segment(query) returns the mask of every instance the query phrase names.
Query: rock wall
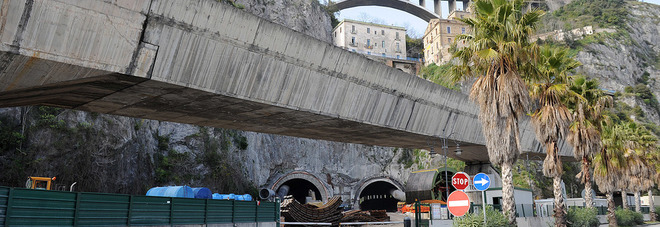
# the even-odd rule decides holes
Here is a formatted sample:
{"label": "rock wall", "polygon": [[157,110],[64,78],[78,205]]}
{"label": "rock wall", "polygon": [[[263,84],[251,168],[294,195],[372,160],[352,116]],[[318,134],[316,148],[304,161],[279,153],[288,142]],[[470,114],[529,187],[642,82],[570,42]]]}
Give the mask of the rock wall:
{"label": "rock wall", "polygon": [[323,6],[316,0],[235,0],[235,3],[245,6],[245,10],[260,17],[308,35],[328,43],[332,43],[332,39],[331,35],[332,29],[330,16]]}

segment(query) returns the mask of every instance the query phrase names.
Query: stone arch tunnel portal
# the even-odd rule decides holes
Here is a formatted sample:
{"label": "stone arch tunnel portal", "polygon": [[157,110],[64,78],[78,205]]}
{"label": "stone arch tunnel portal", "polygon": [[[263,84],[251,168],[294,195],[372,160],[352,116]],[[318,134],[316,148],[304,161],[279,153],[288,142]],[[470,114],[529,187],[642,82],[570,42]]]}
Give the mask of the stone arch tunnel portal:
{"label": "stone arch tunnel portal", "polygon": [[[307,202],[319,201],[323,201],[322,196],[320,189],[316,187],[313,183],[304,179],[296,178],[287,181],[277,188],[276,192],[279,192],[284,186],[288,186],[289,189],[286,195],[291,195],[294,199],[304,205]],[[308,201],[308,197],[311,197],[311,201]]]}
{"label": "stone arch tunnel portal", "polygon": [[359,205],[361,210],[386,210],[389,212],[393,212],[397,211],[397,202],[399,202],[399,199],[395,198],[393,194],[396,190],[400,191],[401,189],[389,182],[385,181],[376,181],[367,185],[361,191],[359,195]]}

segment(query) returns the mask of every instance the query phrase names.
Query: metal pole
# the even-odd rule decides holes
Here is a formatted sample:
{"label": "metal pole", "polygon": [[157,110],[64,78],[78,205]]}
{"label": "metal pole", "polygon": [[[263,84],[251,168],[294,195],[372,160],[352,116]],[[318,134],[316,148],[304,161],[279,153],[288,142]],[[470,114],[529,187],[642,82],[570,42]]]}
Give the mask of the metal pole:
{"label": "metal pole", "polygon": [[[446,138],[443,138],[443,144],[442,149],[444,150],[445,160],[445,192],[446,196],[445,199],[448,199],[449,193],[448,183],[447,166],[447,158],[448,160],[447,152],[448,148],[446,142]],[[449,216],[449,211],[447,208],[447,216],[449,220],[450,214]],[[449,201],[444,201],[447,202]],[[448,209],[448,204],[447,207]]]}
{"label": "metal pole", "polygon": [[486,214],[486,202],[485,191],[482,191],[482,199],[483,201],[482,206],[484,217],[484,226],[487,226],[486,217],[487,219]]}

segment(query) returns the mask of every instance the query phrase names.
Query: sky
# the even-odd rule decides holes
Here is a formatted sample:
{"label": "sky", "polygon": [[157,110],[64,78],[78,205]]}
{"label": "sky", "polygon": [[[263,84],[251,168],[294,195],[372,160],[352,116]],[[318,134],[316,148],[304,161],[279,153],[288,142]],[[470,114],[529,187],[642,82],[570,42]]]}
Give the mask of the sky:
{"label": "sky", "polygon": [[[342,10],[337,15],[339,20],[346,19],[350,19],[376,23],[404,27],[408,29],[408,35],[418,38],[421,38],[427,26],[427,22],[403,11],[385,7],[373,6],[364,6],[360,7],[356,7]],[[442,13],[444,19],[448,14],[447,10],[448,6],[446,1],[442,1],[443,12]],[[432,12],[433,12],[432,0],[427,0],[427,9]],[[660,0],[643,0],[641,1],[660,5]],[[457,6],[460,10],[463,6],[458,1]],[[325,4],[326,0],[318,0]]]}

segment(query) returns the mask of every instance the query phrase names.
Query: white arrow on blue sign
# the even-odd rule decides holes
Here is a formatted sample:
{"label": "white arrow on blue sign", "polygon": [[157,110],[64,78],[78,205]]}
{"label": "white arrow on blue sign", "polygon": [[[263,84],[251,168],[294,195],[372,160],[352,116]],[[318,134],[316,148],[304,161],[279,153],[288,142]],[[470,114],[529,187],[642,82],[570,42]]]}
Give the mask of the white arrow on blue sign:
{"label": "white arrow on blue sign", "polygon": [[489,176],[483,173],[479,173],[473,177],[473,184],[476,189],[480,191],[484,191],[488,189],[490,185],[490,181]]}

